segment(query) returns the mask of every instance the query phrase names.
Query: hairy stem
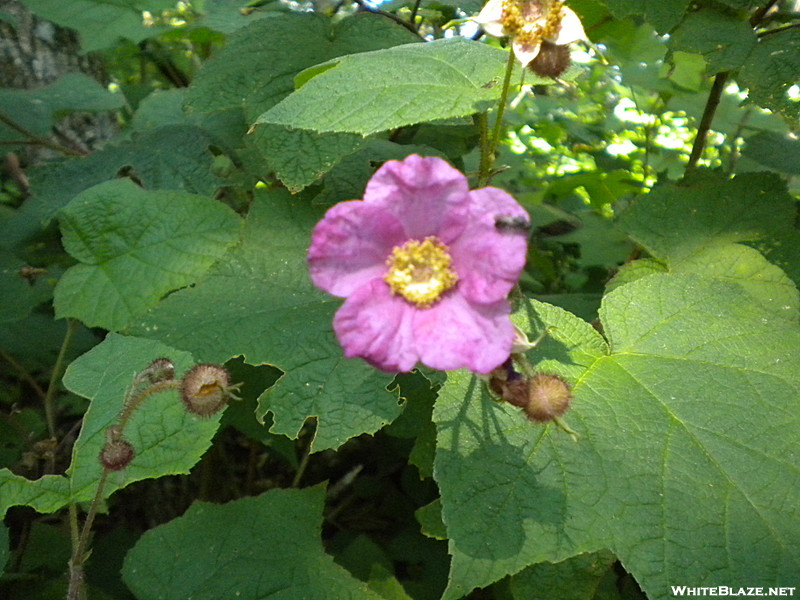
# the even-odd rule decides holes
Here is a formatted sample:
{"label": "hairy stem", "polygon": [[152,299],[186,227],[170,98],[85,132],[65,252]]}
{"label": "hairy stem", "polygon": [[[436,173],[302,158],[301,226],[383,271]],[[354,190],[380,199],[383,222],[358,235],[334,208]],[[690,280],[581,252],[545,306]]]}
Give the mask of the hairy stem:
{"label": "hairy stem", "polygon": [[[109,473],[109,469],[103,469],[96,491],[85,520],[77,544],[73,546],[73,551],[69,563],[69,584],[67,600],[85,600],[86,594],[84,575],[84,565],[88,555],[87,550],[93,522],[101,502]],[[71,512],[75,506],[70,506]]]}

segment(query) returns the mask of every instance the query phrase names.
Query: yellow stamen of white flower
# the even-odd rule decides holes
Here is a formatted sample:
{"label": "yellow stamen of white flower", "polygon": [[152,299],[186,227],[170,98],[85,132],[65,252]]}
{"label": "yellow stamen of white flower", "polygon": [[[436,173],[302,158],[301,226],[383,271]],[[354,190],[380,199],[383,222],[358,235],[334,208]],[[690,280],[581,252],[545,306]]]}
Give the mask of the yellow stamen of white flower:
{"label": "yellow stamen of white flower", "polygon": [[586,37],[579,19],[575,13],[565,6],[563,0],[489,0],[475,20],[484,27],[487,33],[497,36],[505,35],[511,37],[515,54],[525,67],[537,56],[543,41],[559,45],[565,45]]}
{"label": "yellow stamen of white flower", "polygon": [[384,278],[393,293],[401,295],[409,302],[421,308],[427,308],[440,299],[441,295],[457,283],[458,277],[451,267],[451,258],[448,247],[433,236],[429,236],[424,241],[410,240],[401,246],[395,247],[387,261],[389,269]]}

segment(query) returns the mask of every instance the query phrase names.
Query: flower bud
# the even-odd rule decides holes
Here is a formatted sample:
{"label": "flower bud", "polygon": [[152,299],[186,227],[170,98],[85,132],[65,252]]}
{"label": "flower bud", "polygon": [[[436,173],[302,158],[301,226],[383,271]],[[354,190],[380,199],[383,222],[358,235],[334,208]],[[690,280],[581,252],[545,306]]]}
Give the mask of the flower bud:
{"label": "flower bud", "polygon": [[175,370],[173,362],[167,358],[158,358],[152,362],[141,374],[152,384],[164,381],[169,381],[174,380]]}
{"label": "flower bud", "polygon": [[569,407],[572,394],[570,386],[564,379],[557,375],[544,373],[537,373],[528,380],[527,399],[527,404],[522,407],[527,417],[532,421],[541,422],[549,421],[563,414]]}
{"label": "flower bud", "polygon": [[209,417],[225,407],[230,398],[234,397],[233,390],[238,386],[230,386],[230,375],[224,367],[212,364],[199,364],[192,368],[183,378],[181,392],[182,399],[188,411],[203,417]]}
{"label": "flower bud", "polygon": [[131,462],[135,455],[134,447],[124,439],[118,438],[107,441],[100,453],[99,459],[104,468],[111,471],[118,471],[127,467]]}
{"label": "flower bud", "polygon": [[537,75],[541,77],[546,77],[555,78],[561,75],[571,64],[570,50],[568,45],[560,45],[546,41],[542,41],[539,52],[533,60],[529,63],[528,67]]}

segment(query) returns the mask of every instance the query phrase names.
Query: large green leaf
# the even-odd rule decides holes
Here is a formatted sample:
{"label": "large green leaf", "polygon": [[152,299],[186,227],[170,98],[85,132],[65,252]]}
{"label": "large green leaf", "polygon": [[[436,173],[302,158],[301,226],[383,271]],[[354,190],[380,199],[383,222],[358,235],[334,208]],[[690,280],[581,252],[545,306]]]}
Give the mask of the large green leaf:
{"label": "large green leaf", "polygon": [[131,329],[137,334],[160,339],[172,346],[188,350],[201,361],[222,362],[240,354],[251,365],[272,364],[286,373],[261,399],[260,417],[270,410],[274,416],[273,432],[295,437],[308,417],[317,417],[317,432],[312,446],[315,451],[337,447],[353,436],[376,431],[399,414],[397,395],[386,391],[392,376],[377,371],[358,359],[345,359],[332,331],[331,320],[341,301],[327,296],[312,286],[307,273],[306,258],[310,230],[323,213],[292,198],[284,190],[258,196],[248,217],[241,245],[232,249],[204,280],[193,287],[173,293]]}
{"label": "large green leaf", "polygon": [[795,29],[788,30],[762,37],[739,73],[739,82],[748,88],[748,98],[755,104],[776,111],[785,113],[792,117],[797,117],[800,104],[788,99],[788,89],[800,79],[800,31]]}
{"label": "large green leaf", "polygon": [[255,128],[250,140],[264,159],[290,191],[297,192],[314,182],[332,169],[345,157],[356,151],[366,143],[365,139],[359,135],[346,133],[327,133],[321,134],[311,131],[291,129],[280,125],[263,125]]}
{"label": "large green leaf", "polygon": [[738,18],[725,12],[707,8],[689,13],[677,28],[671,33],[669,42],[672,49],[702,54],[708,65],[708,73],[712,74],[741,67],[757,43],[756,34],[745,18]]}
{"label": "large green leaf", "polygon": [[457,37],[423,44],[412,44],[344,57],[309,80],[296,91],[259,117],[257,122],[278,124],[321,132],[350,132],[364,135],[425,121],[465,116],[483,110],[498,97],[503,70],[507,61],[507,52],[487,45]]}
{"label": "large green leaf", "polygon": [[599,589],[611,576],[613,581],[613,567],[616,557],[608,551],[582,554],[557,563],[543,562],[528,568],[511,578],[510,587],[514,600],[529,600],[533,598],[537,600],[599,600],[603,597]]}
{"label": "large green leaf", "polygon": [[31,185],[31,196],[15,216],[0,224],[0,238],[10,246],[24,240],[37,232],[77,195],[88,188],[118,176],[120,172],[130,171],[145,189],[181,190],[210,196],[225,182],[212,173],[213,155],[208,148],[214,140],[203,130],[191,126],[169,125],[134,135],[132,140],[107,145],[103,149],[83,158],[60,161],[34,167],[29,173]]}
{"label": "large green leaf", "polygon": [[615,17],[622,18],[631,15],[642,16],[660,32],[665,33],[679,23],[689,4],[689,0],[672,0],[668,1],[658,0],[605,0],[611,12]]}
{"label": "large green leaf", "polygon": [[[41,88],[29,90],[23,89],[0,89],[0,112],[13,118],[15,122],[31,132],[42,137],[48,137],[57,118],[67,113],[76,111],[89,112],[106,111],[124,107],[125,101],[122,94],[113,94],[99,84],[96,80],[82,73],[68,73],[49,85]],[[4,124],[0,124],[0,141],[25,139],[23,135]]]}
{"label": "large green leaf", "polygon": [[57,317],[76,317],[88,325],[117,330],[125,327],[155,304],[167,292],[194,283],[238,238],[241,220],[225,205],[191,194],[163,191],[147,192],[124,178],[95,186],[77,197],[62,211],[60,217],[65,249],[81,263],[67,270],[55,290],[54,303]]}
{"label": "large green leaf", "polygon": [[51,298],[54,285],[53,275],[42,273],[30,282],[23,276],[26,263],[11,253],[0,248],[0,323],[22,320],[30,314],[36,306]]}
{"label": "large green leaf", "polygon": [[[203,68],[189,89],[186,105],[189,110],[210,111],[236,107],[244,108],[246,117],[251,121],[294,91],[294,77],[302,70],[340,56],[417,42],[419,38],[390,20],[374,15],[362,13],[335,23],[320,14],[288,14],[258,21],[232,35],[225,46]],[[343,133],[320,134],[312,131],[298,131],[282,126],[257,127],[252,141],[268,165],[289,188],[296,191],[315,181],[345,156],[358,149],[363,142],[359,136]]]}
{"label": "large green leaf", "polygon": [[746,139],[746,145],[743,151],[742,155],[764,166],[792,175],[800,175],[800,142],[793,136],[791,137],[768,131],[762,131]]}
{"label": "large green leaf", "polygon": [[[683,184],[664,184],[634,203],[622,216],[621,223],[631,236],[674,272],[688,272],[740,285],[766,308],[794,320],[800,299],[795,285],[780,268],[771,264],[757,251],[740,244],[754,244],[781,267],[789,266],[781,239],[798,239],[793,224],[797,209],[782,180],[775,175],[767,173],[739,175],[731,180],[719,173],[703,173]],[[625,267],[624,272],[639,268],[633,263]]]}
{"label": "large green leaf", "polygon": [[277,103],[294,90],[294,76],[303,70],[336,57],[419,41],[419,38],[390,20],[372,14],[360,14],[334,24],[322,14],[290,14],[259,20],[231,35],[222,49],[204,65],[189,89],[186,104],[189,110],[207,111],[243,107],[248,118],[252,119]]}
{"label": "large green leaf", "polygon": [[541,370],[560,373],[573,384],[573,408],[565,417],[580,436],[577,444],[557,428],[527,423],[518,410],[491,401],[483,383],[463,371],[451,374],[433,413],[439,431],[435,473],[439,485],[453,560],[448,599],[544,560],[558,561],[578,553],[610,548],[653,600],[671,597],[668,585],[687,580],[696,585],[784,586],[800,570],[800,551],[794,542],[800,535],[800,520],[794,508],[800,501],[800,329],[753,302],[739,286],[687,274],[655,274],[624,285],[606,296],[600,314],[610,346],[608,355],[590,326],[556,309],[536,303],[520,314],[522,328],[535,332],[550,324],[558,328],[531,355]]}
{"label": "large green leaf", "polygon": [[[136,372],[143,370],[156,358],[167,357],[173,361],[179,378],[196,362],[190,354],[167,346],[157,341],[110,334],[103,342],[73,362],[65,372],[64,383],[69,390],[92,401],[83,419],[81,431],[73,449],[72,461],[66,476],[50,475],[34,481],[14,475],[5,469],[0,470],[0,515],[12,505],[26,504],[41,512],[52,512],[71,502],[82,502],[93,498],[102,469],[98,456],[105,442],[105,430],[118,421],[125,394]],[[105,492],[105,496],[136,481],[171,474],[187,473],[208,448],[218,427],[220,414],[204,419],[191,415],[185,410],[177,391],[158,393],[146,399],[125,428],[125,437],[134,447],[136,454],[132,462],[126,469],[111,474]]]}
{"label": "large green leaf", "polygon": [[161,32],[161,28],[145,26],[142,13],[146,10],[158,14],[162,10],[174,7],[174,0],[70,0],[66,2],[54,2],[50,0],[22,0],[29,10],[46,19],[63,26],[75,29],[80,33],[82,49],[86,52],[107,48],[123,38],[136,42],[157,35]]}
{"label": "large green leaf", "polygon": [[278,598],[286,600],[378,600],[382,598],[339,566],[324,551],[321,540],[322,515],[325,493],[323,486],[301,490],[274,490],[257,497],[244,498],[221,506],[197,502],[183,516],[145,533],[126,558],[123,573],[124,580],[140,600],[154,600],[166,598],[192,598],[196,600],[215,600],[238,597],[259,600]]}

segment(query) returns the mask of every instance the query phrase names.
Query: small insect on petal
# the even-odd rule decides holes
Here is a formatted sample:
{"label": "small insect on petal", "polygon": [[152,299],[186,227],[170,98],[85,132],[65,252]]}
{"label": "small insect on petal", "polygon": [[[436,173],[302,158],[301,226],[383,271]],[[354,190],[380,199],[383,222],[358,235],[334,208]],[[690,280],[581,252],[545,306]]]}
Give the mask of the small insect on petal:
{"label": "small insect on petal", "polygon": [[530,223],[527,217],[506,215],[500,215],[495,218],[495,228],[502,233],[516,233],[527,234],[530,229]]}

